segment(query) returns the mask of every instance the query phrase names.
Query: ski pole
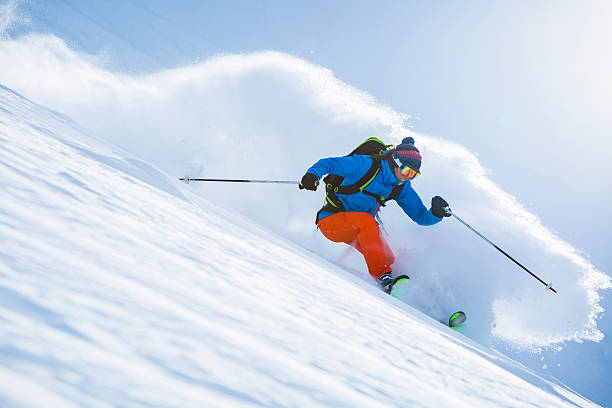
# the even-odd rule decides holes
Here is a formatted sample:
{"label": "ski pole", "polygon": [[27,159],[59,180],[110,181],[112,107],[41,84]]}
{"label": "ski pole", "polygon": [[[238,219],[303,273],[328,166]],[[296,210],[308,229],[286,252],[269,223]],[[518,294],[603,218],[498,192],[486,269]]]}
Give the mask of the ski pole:
{"label": "ski pole", "polygon": [[524,266],[503,250],[498,246],[492,242],[483,235],[468,224],[459,217],[453,213],[449,207],[445,207],[445,211],[464,225],[500,252],[540,282],[549,289],[555,293],[558,292],[553,288],[551,283],[548,284],[541,279]]}
{"label": "ski pole", "polygon": [[192,181],[207,182],[225,182],[248,183],[264,183],[285,184],[299,184],[299,181],[290,181],[268,180],[260,180],[238,179],[221,179],[199,178],[191,178],[186,177],[178,179],[181,181],[183,181],[187,184]]}

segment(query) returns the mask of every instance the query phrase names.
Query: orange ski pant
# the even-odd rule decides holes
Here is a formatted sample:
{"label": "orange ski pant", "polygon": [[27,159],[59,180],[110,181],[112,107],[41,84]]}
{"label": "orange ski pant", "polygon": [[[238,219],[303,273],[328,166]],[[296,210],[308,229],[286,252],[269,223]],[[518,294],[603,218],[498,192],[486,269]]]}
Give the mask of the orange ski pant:
{"label": "orange ski pant", "polygon": [[378,225],[372,215],[362,212],[340,212],[331,215],[319,220],[318,226],[325,237],[334,242],[343,242],[352,246],[356,249],[364,256],[370,274],[375,280],[384,273],[392,271],[391,266],[395,259],[393,252],[381,235]]}

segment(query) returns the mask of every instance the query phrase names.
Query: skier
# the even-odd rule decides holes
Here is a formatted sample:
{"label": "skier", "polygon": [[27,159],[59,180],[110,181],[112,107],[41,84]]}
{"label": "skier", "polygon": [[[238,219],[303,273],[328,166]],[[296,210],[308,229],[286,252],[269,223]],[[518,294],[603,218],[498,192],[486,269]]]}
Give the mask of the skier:
{"label": "skier", "polygon": [[395,259],[392,251],[381,235],[375,216],[386,201],[394,199],[409,217],[418,224],[427,226],[436,224],[451,213],[446,211],[448,204],[441,196],[432,197],[431,209],[427,209],[410,183],[420,174],[422,157],[412,137],[406,137],[395,149],[386,150],[386,146],[376,138],[367,139],[382,145],[383,149],[377,150],[378,154],[370,155],[359,154],[357,148],[350,156],[325,158],[320,160],[307,170],[300,183],[299,188],[316,191],[320,178],[327,174],[340,175],[338,185],[326,182],[326,205],[317,213],[316,224],[324,236],[334,242],[343,242],[352,246],[364,256],[369,272],[383,291],[389,294],[395,281],[392,275],[392,265]]}

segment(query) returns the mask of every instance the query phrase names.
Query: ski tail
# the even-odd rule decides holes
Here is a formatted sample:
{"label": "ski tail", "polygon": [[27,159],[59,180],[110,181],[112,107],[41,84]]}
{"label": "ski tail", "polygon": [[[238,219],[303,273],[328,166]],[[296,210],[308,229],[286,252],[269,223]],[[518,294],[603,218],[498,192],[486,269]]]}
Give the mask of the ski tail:
{"label": "ski tail", "polygon": [[400,275],[393,280],[389,294],[393,297],[397,298],[401,298],[403,295],[405,291],[405,284],[409,282],[409,278],[410,279],[408,275]]}
{"label": "ski tail", "polygon": [[466,314],[462,311],[458,311],[456,312],[450,316],[448,324],[449,327],[455,329],[460,327],[464,324],[467,319]]}

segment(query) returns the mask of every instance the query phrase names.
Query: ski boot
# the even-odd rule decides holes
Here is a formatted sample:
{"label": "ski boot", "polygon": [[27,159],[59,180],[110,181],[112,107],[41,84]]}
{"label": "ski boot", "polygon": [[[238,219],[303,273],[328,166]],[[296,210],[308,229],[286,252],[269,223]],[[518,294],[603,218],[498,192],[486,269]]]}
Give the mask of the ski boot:
{"label": "ski boot", "polygon": [[389,294],[391,290],[394,280],[391,274],[391,272],[386,272],[381,275],[376,281],[379,288],[383,290],[385,293]]}
{"label": "ski boot", "polygon": [[387,272],[380,276],[377,280],[378,285],[384,292],[393,296],[392,292],[395,285],[398,283],[409,280],[409,277],[406,275],[401,275],[395,278],[392,277],[391,272]]}

